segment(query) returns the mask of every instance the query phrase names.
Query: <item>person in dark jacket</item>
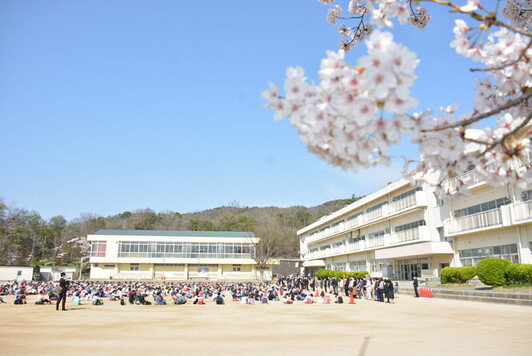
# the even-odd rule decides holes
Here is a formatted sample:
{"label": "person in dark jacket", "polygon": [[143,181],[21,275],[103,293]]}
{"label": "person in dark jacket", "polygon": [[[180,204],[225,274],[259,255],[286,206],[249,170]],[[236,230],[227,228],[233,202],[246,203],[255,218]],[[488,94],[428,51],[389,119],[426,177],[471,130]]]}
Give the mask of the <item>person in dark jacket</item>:
{"label": "person in dark jacket", "polygon": [[384,283],[384,295],[387,300],[386,299],[386,303],[394,303],[394,286],[390,279],[386,279]]}
{"label": "person in dark jacket", "polygon": [[418,288],[418,281],[417,277],[414,277],[413,284],[415,295],[416,299],[417,298],[419,297]]}
{"label": "person in dark jacket", "polygon": [[62,271],[60,275],[61,277],[59,281],[60,292],[58,294],[58,298],[56,304],[56,310],[59,310],[59,305],[62,301],[62,311],[66,311],[67,310],[65,307],[67,293],[68,287],[69,289],[70,282],[66,277],[66,273]]}

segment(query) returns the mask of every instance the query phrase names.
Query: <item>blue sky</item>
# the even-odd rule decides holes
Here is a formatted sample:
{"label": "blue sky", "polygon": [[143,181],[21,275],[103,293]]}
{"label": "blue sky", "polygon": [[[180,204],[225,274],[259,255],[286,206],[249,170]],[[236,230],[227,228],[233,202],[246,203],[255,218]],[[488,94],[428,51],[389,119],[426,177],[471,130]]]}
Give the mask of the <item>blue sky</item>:
{"label": "blue sky", "polygon": [[[46,219],[59,214],[73,220],[85,212],[105,216],[128,210],[150,208],[156,211],[192,212],[237,202],[244,206],[264,206],[317,205],[329,200],[367,194],[400,177],[400,159],[392,165],[354,173],[331,167],[309,153],[288,121],[273,122],[273,112],[265,108],[260,94],[270,81],[282,85],[287,66],[302,65],[310,78],[316,79],[320,61],[329,49],[336,50],[339,40],[335,27],[325,22],[327,7],[314,0],[192,1],[122,1],[114,0],[16,1],[0,0],[0,195],[7,203],[39,212]],[[421,62],[417,70],[418,80],[413,91],[422,108],[435,108],[457,102],[468,108],[473,100],[474,76],[469,73],[470,62],[456,55],[449,46],[454,18],[444,10],[431,6],[432,21],[424,32],[405,24],[394,29],[395,39],[417,52]],[[416,151],[407,144],[395,150],[395,155],[407,154],[416,158]],[[353,64],[365,51],[364,47],[350,53],[348,57]]]}

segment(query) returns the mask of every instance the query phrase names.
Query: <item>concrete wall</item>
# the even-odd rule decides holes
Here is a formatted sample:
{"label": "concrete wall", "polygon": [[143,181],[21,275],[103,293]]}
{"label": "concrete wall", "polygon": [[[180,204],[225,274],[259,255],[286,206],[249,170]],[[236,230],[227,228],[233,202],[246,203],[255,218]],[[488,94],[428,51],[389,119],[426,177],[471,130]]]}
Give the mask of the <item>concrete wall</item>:
{"label": "concrete wall", "polygon": [[33,266],[0,266],[0,281],[15,281],[13,280],[23,281],[21,280],[31,281],[33,276]]}

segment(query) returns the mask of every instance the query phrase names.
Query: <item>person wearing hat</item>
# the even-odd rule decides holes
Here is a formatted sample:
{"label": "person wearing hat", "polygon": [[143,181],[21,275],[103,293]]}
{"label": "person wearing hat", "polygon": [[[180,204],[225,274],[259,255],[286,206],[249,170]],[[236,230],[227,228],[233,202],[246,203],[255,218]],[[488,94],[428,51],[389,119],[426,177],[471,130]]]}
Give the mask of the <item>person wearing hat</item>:
{"label": "person wearing hat", "polygon": [[61,277],[59,281],[59,289],[58,298],[56,304],[56,310],[59,310],[59,305],[61,301],[62,303],[62,311],[66,311],[67,310],[65,307],[67,290],[69,286],[70,282],[66,277],[66,273],[62,271],[60,275]]}

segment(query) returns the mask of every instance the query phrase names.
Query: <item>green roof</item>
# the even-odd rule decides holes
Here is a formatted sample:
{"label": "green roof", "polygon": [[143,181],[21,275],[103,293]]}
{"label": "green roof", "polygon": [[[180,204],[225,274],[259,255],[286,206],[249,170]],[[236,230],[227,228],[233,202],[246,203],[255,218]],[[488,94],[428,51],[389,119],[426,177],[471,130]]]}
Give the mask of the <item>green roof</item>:
{"label": "green roof", "polygon": [[256,235],[252,232],[244,232],[222,231],[176,231],[154,230],[100,230],[96,232],[95,231],[94,235],[116,235],[139,236],[168,236],[191,237],[223,237],[246,238],[252,238]]}

